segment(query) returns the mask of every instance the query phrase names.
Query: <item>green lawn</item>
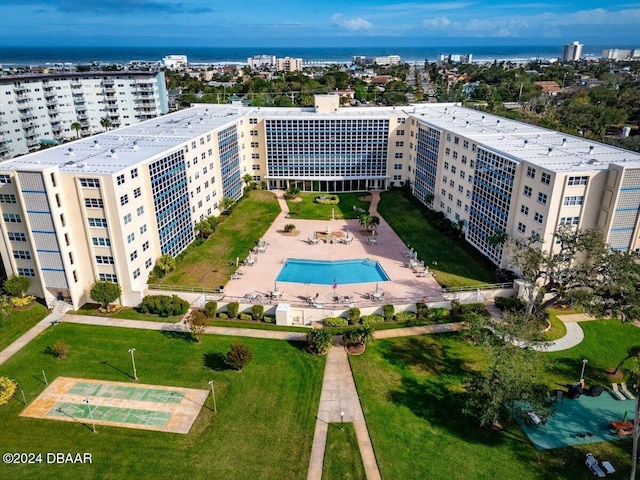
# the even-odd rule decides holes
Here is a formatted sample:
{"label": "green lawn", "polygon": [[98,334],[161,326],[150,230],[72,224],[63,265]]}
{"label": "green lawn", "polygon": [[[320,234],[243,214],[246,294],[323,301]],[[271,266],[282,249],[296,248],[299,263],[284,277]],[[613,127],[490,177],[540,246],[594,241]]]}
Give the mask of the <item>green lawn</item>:
{"label": "green lawn", "polygon": [[[23,387],[28,401],[33,400],[44,388],[41,371],[45,371],[50,381],[61,375],[130,382],[131,363],[128,348],[135,347],[139,382],[144,383],[207,389],[209,380],[214,380],[218,414],[204,407],[189,434],[185,435],[100,426],[96,435],[81,424],[18,417],[24,406],[15,400],[0,409],[3,452],[90,452],[93,456],[93,465],[0,465],[0,478],[44,478],[121,479],[125,478],[306,479],[323,373],[324,357],[306,354],[302,345],[283,341],[206,336],[200,344],[196,344],[175,333],[63,324],[45,332],[0,367],[0,375],[16,379]],[[233,342],[240,340],[253,350],[253,361],[240,373],[222,369],[221,357]],[[70,357],[62,361],[44,353],[45,347],[59,339],[70,345]]]}
{"label": "green lawn", "polygon": [[[419,208],[400,190],[393,190],[382,193],[378,211],[385,219],[404,242],[416,250],[420,258],[436,273],[435,278],[443,286],[449,287],[458,286],[468,286],[495,282],[493,273],[496,268],[478,252],[469,245],[460,241],[456,241],[444,235],[430,225],[424,218]],[[437,265],[432,264],[437,261]]]}
{"label": "green lawn", "polygon": [[[584,455],[590,451],[598,458],[611,460],[620,473],[620,478],[628,477],[631,441],[619,441],[537,452],[514,421],[503,434],[479,428],[474,420],[461,414],[463,379],[474,370],[484,368],[485,360],[478,349],[472,347],[458,334],[435,335],[378,341],[368,346],[365,354],[350,360],[369,431],[383,478],[422,479],[428,478],[467,479],[585,479],[593,477],[584,466]],[[542,354],[557,360],[554,373],[548,379],[576,379],[579,374],[580,360],[585,353],[596,364],[608,365],[610,360],[596,359],[596,355],[616,357],[617,353],[605,354],[609,334],[592,321],[586,330],[588,338],[583,351]],[[619,325],[609,325],[613,331],[609,333],[612,341],[629,333],[627,328],[618,329]],[[597,343],[601,344],[594,352],[586,353]],[[623,345],[633,344],[630,337]],[[635,328],[640,338],[640,329]]]}
{"label": "green lawn", "polygon": [[41,304],[36,302],[29,308],[25,310],[12,310],[6,319],[0,318],[0,350],[5,348],[31,328],[41,320],[48,315],[48,311],[46,307]]}
{"label": "green lawn", "polygon": [[212,319],[209,324],[213,326],[235,328],[240,328],[262,330],[278,331],[301,332],[305,333],[310,331],[310,329],[306,327],[301,327],[277,325],[271,323],[267,323],[259,321],[248,321],[231,319]]}
{"label": "green lawn", "polygon": [[247,196],[236,205],[229,216],[221,215],[221,222],[214,234],[201,245],[193,248],[179,261],[176,271],[161,280],[162,285],[197,286],[207,288],[216,288],[227,283],[229,274],[235,270],[235,263],[237,256],[243,261],[248,255],[249,250],[255,247],[255,242],[262,237],[280,211],[279,205],[275,196],[272,192],[257,190],[251,190]]}
{"label": "green lawn", "polygon": [[544,341],[551,341],[556,340],[565,336],[566,334],[566,327],[562,321],[556,316],[559,315],[577,313],[577,312],[565,310],[561,310],[550,308],[548,309],[549,317],[549,321],[552,327],[546,332],[544,332],[543,337]]}
{"label": "green lawn", "polygon": [[338,195],[341,201],[336,205],[323,205],[314,202],[314,199],[323,193],[313,192],[303,192],[298,195],[303,201],[287,201],[289,211],[289,215],[292,222],[297,218],[301,219],[322,220],[330,220],[332,215],[332,210],[334,210],[334,218],[349,219],[357,218],[360,213],[353,208],[362,208],[365,212],[369,210],[370,201],[363,201],[359,198],[371,196],[367,192],[351,193],[325,194],[328,195]]}
{"label": "green lawn", "polygon": [[184,315],[178,315],[166,317],[160,317],[159,315],[151,314],[145,314],[138,312],[135,308],[129,307],[124,307],[116,313],[108,314],[100,312],[98,304],[84,304],[81,308],[74,312],[69,312],[81,315],[96,316],[110,318],[114,318],[132,320],[152,321],[166,323],[175,323],[182,320]]}
{"label": "green lawn", "polygon": [[329,423],[323,466],[323,480],[350,479],[348,480],[366,479],[364,468],[353,424],[349,423],[342,424],[338,423]]}

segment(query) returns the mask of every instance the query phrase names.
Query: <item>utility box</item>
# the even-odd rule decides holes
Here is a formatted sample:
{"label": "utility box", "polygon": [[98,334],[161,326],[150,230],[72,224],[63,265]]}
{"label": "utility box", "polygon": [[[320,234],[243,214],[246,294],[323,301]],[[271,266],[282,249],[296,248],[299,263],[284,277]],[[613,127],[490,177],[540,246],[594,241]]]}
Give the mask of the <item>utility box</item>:
{"label": "utility box", "polygon": [[290,311],[290,303],[281,303],[277,305],[276,312],[276,325],[283,325],[288,326],[292,325],[292,321]]}

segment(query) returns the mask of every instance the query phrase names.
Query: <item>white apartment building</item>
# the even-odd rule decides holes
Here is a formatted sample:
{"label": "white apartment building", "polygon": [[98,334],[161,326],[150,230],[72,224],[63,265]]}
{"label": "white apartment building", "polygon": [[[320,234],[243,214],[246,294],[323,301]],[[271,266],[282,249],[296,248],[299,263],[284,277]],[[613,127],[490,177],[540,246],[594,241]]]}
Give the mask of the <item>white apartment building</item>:
{"label": "white apartment building", "polygon": [[169,55],[162,58],[162,64],[166,69],[171,70],[184,70],[188,68],[188,59],[186,55]]}
{"label": "white apartment building", "polygon": [[565,62],[569,62],[576,61],[580,60],[582,54],[583,44],[581,44],[577,41],[575,41],[571,44],[567,44],[563,46],[562,61]]}
{"label": "white apartment building", "polygon": [[276,67],[276,57],[272,55],[257,55],[251,57],[247,59],[248,66],[252,69],[257,70],[268,70],[272,69]]}
{"label": "white apartment building", "polygon": [[[101,124],[102,118],[108,118],[113,128],[132,125],[168,112],[167,94],[163,72],[74,72],[0,77],[0,158],[6,159],[37,150],[41,144],[53,144],[106,130]],[[77,122],[81,127],[80,131],[74,130],[71,125]]]}
{"label": "white apartment building", "polygon": [[372,63],[383,66],[387,66],[396,65],[400,63],[401,57],[398,55],[390,55],[388,56],[378,56],[373,58],[373,62]]}
{"label": "white apartment building", "polygon": [[47,299],[63,296],[76,307],[88,301],[89,287],[98,279],[117,281],[123,289],[122,304],[137,305],[145,294],[148,275],[161,253],[178,254],[194,239],[194,224],[209,215],[218,215],[221,197],[239,198],[242,193],[242,178],[247,172],[271,189],[284,189],[294,185],[305,191],[342,192],[388,188],[409,181],[414,195],[454,221],[463,221],[466,240],[498,265],[504,265],[502,247],[490,245],[489,238],[501,231],[514,238],[539,233],[551,249],[558,225],[601,229],[612,248],[623,250],[640,249],[640,154],[479,112],[450,103],[372,108],[340,108],[337,95],[317,96],[315,108],[263,108],[210,105],[199,105],[155,119],[0,163],[0,209],[2,216],[0,251],[7,273],[32,277],[32,293]]}
{"label": "white apartment building", "polygon": [[298,72],[303,70],[303,63],[302,58],[297,58],[286,57],[282,58],[278,58],[276,61],[276,71],[293,72]]}
{"label": "white apartment building", "polygon": [[613,48],[611,49],[604,49],[602,52],[602,59],[621,60],[640,60],[640,49],[623,49]]}

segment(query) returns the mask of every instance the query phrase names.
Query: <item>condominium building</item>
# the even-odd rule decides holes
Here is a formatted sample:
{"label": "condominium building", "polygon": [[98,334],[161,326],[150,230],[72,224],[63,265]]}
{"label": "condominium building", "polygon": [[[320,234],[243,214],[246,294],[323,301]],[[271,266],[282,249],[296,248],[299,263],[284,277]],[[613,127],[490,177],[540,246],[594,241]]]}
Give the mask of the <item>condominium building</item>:
{"label": "condominium building", "polygon": [[[109,119],[110,126],[115,128],[132,125],[168,112],[167,95],[163,72],[65,72],[63,73],[10,76],[0,76],[0,158],[10,158],[40,149],[41,144],[53,144],[106,130],[101,123],[105,117]],[[79,131],[71,127],[75,123],[80,125]]]}
{"label": "condominium building", "polygon": [[621,60],[640,60],[640,49],[623,49],[614,48],[610,49],[603,49],[602,54],[602,59]]}
{"label": "condominium building", "polygon": [[169,55],[162,58],[162,64],[166,69],[171,70],[183,70],[187,69],[189,65],[188,63],[188,59],[186,55]]}
{"label": "condominium building", "polygon": [[577,41],[575,41],[571,44],[567,44],[563,46],[562,61],[565,62],[569,62],[576,61],[580,60],[582,53],[583,44],[581,44]]}
{"label": "condominium building", "polygon": [[303,70],[303,63],[302,58],[297,58],[286,57],[282,58],[278,58],[276,61],[276,71],[293,72],[298,72]]}
{"label": "condominium building", "polygon": [[161,254],[178,255],[194,238],[194,224],[209,215],[217,215],[222,197],[240,198],[246,172],[272,190],[295,186],[304,191],[342,192],[385,189],[408,181],[414,196],[444,213],[449,220],[462,222],[467,241],[499,266],[505,262],[501,245],[493,245],[489,238],[503,232],[513,238],[540,234],[547,248],[554,247],[554,235],[559,225],[601,229],[613,249],[636,250],[640,248],[640,154],[483,113],[454,104],[435,104],[372,108],[340,108],[337,95],[317,96],[315,108],[263,108],[203,105],[0,163],[0,208],[3,226],[0,253],[8,273],[32,277],[32,293],[47,298],[66,296],[76,307],[89,300],[88,291],[97,279],[117,281],[123,289],[122,304],[135,306],[143,297],[149,272]]}
{"label": "condominium building", "polygon": [[276,57],[272,55],[257,55],[251,57],[247,59],[248,66],[252,69],[257,70],[269,70],[275,68],[276,64]]}

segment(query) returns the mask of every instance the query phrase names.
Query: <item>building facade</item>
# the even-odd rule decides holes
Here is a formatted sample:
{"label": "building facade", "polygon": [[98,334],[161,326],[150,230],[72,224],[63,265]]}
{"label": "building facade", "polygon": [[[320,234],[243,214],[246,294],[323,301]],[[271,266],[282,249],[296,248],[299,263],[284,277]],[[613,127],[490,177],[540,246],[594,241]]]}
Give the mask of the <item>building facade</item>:
{"label": "building facade", "polygon": [[[11,76],[0,77],[0,158],[10,158],[37,150],[43,144],[55,144],[81,136],[91,135],[105,130],[100,121],[107,117],[112,128],[136,124],[168,112],[168,106],[164,72],[71,72],[65,73]],[[71,127],[76,122],[82,127],[77,131]]]}
{"label": "building facade", "polygon": [[571,62],[580,60],[582,53],[583,44],[581,44],[577,41],[572,42],[574,43],[564,45],[563,49],[562,58],[562,62]]}
{"label": "building facade", "polygon": [[282,58],[278,58],[276,61],[276,71],[293,72],[301,72],[303,69],[303,63],[302,58],[297,58],[286,57]]}
{"label": "building facade", "polygon": [[640,154],[483,113],[454,104],[427,104],[402,107],[340,108],[337,95],[317,96],[315,108],[261,108],[212,105],[200,105],[136,125],[129,126],[0,163],[0,207],[3,223],[0,253],[8,273],[32,277],[32,293],[50,299],[64,296],[76,307],[88,301],[88,291],[95,280],[117,281],[123,289],[122,304],[137,305],[145,293],[148,275],[161,254],[178,255],[195,237],[194,224],[210,215],[219,215],[221,198],[239,199],[247,173],[270,189],[285,189],[295,185],[303,191],[342,192],[384,189],[408,183],[414,196],[460,225],[467,241],[498,265],[506,265],[501,245],[491,241],[493,236],[505,234],[512,238],[538,234],[550,250],[554,245],[554,235],[559,225],[602,230],[612,249],[635,250],[640,248]]}

